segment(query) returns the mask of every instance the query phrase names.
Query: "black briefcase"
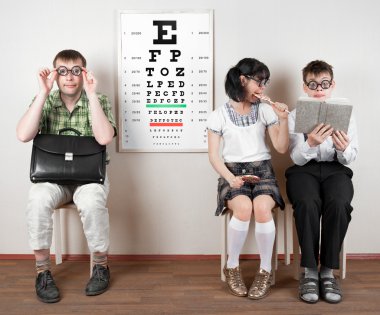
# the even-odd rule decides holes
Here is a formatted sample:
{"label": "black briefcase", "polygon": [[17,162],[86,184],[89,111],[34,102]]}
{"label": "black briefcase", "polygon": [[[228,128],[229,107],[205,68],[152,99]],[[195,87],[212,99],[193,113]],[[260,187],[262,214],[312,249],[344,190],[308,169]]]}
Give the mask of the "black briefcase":
{"label": "black briefcase", "polygon": [[[93,136],[81,136],[77,130],[70,128],[66,128],[59,131],[59,135],[43,134],[39,134],[34,138],[31,158],[30,175],[31,181],[35,183],[40,182],[50,182],[65,185],[78,185],[90,183],[104,183],[106,172],[106,146],[98,143]],[[78,136],[66,135],[61,135],[65,131],[74,131]]]}

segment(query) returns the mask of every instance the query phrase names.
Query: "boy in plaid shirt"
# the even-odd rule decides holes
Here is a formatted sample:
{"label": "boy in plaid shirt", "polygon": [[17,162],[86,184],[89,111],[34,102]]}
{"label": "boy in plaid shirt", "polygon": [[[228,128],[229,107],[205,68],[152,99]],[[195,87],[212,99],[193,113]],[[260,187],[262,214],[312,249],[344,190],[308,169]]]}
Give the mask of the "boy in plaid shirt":
{"label": "boy in plaid shirt", "polygon": [[[20,141],[27,142],[33,139],[38,133],[49,134],[58,134],[60,129],[70,127],[78,130],[83,136],[94,136],[99,144],[108,145],[116,134],[116,126],[107,97],[96,93],[97,81],[93,74],[86,69],[86,59],[76,50],[63,50],[57,54],[53,62],[54,69],[44,68],[39,71],[38,78],[40,88],[39,92],[17,126],[17,136]],[[86,295],[97,295],[106,291],[109,285],[110,274],[107,261],[107,253],[109,245],[109,217],[106,203],[109,190],[109,184],[107,176],[103,185],[94,183],[82,185],[60,185],[47,182],[33,184],[30,190],[27,208],[27,221],[29,236],[29,243],[35,254],[37,275],[35,284],[37,297],[46,304],[60,301],[60,294],[51,274],[50,269],[50,249],[52,238],[52,214],[55,208],[72,201],[76,204],[82,221],[89,248],[94,257],[93,274],[86,287]],[[51,91],[55,80],[58,86],[58,90]]]}

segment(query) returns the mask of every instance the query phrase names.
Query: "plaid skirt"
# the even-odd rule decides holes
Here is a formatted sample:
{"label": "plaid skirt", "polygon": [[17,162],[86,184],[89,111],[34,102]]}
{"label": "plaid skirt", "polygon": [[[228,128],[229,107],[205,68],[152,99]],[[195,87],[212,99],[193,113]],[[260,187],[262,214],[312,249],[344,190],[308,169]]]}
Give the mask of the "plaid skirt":
{"label": "plaid skirt", "polygon": [[227,204],[227,200],[230,200],[239,195],[247,195],[251,200],[260,195],[270,195],[279,207],[283,210],[285,206],[284,201],[280,193],[277,181],[275,177],[274,171],[270,160],[266,160],[262,161],[241,163],[225,163],[226,167],[236,176],[249,175],[255,175],[260,177],[260,181],[254,184],[245,182],[240,188],[231,188],[227,180],[222,177],[218,178],[218,187],[217,208],[215,214],[217,216],[225,213]]}

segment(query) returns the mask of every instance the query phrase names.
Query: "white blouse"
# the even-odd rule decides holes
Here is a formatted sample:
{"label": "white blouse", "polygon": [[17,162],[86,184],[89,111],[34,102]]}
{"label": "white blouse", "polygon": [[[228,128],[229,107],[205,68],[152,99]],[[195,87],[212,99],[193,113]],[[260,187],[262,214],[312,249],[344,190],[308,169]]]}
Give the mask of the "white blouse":
{"label": "white blouse", "polygon": [[251,125],[242,127],[234,124],[231,120],[224,106],[221,106],[211,113],[208,119],[207,126],[208,129],[222,136],[223,140],[223,145],[222,156],[225,162],[250,162],[267,160],[271,159],[270,150],[265,141],[265,134],[266,128],[274,124],[278,123],[278,118],[271,106],[265,103],[260,103],[259,107],[258,116],[256,123]]}

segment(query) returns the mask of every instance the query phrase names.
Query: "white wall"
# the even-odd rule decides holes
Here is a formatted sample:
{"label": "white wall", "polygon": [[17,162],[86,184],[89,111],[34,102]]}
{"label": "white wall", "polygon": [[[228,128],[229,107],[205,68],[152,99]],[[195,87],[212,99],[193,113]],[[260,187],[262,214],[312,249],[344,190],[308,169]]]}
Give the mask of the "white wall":
{"label": "white wall", "polygon": [[[345,0],[293,1],[272,0],[260,1],[193,0],[189,1],[172,0],[104,1],[97,0],[65,1],[39,0],[30,1],[15,0],[0,2],[0,41],[1,55],[0,96],[2,109],[1,118],[2,131],[0,136],[2,147],[0,156],[1,174],[0,181],[1,187],[0,254],[21,254],[32,253],[28,246],[25,219],[25,207],[30,183],[28,177],[31,144],[18,143],[15,133],[16,124],[38,90],[36,75],[39,66],[50,66],[54,55],[62,49],[71,48],[81,51],[87,57],[89,68],[100,78],[99,90],[110,97],[115,110],[117,106],[117,33],[116,10],[141,9],[214,9],[215,32],[215,106],[221,105],[226,99],[223,87],[224,77],[228,69],[243,57],[255,57],[267,64],[272,72],[272,86],[266,91],[273,99],[285,102],[291,106],[302,92],[301,69],[309,61],[320,58],[334,65],[337,85],[335,96],[348,97],[354,103],[360,138],[360,155],[353,165],[355,190],[353,219],[348,233],[348,253],[380,253],[379,230],[380,214],[377,202],[380,146],[377,131],[380,109],[377,99],[380,86],[379,66],[380,36],[379,2],[368,0],[349,2]],[[115,141],[108,147],[112,160],[108,170],[112,186],[109,201],[111,228],[111,254],[215,254],[219,252],[220,240],[220,220],[214,216],[217,176],[209,164],[207,153],[117,153]],[[70,253],[86,253],[86,247],[77,217],[72,212],[68,217],[70,228]],[[284,170],[291,164],[288,155],[274,154],[274,162],[280,182],[284,186]]]}

